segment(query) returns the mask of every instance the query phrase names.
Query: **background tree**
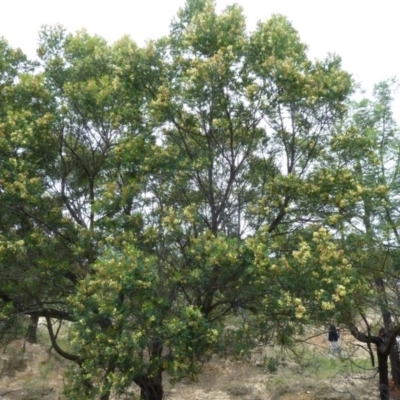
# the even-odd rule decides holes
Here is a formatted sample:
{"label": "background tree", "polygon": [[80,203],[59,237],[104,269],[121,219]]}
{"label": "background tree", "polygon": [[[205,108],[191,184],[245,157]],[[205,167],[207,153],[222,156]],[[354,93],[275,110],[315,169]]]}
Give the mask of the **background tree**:
{"label": "background tree", "polygon": [[32,74],[34,65],[28,62],[20,51],[10,49],[4,41],[1,45],[3,63],[1,96],[2,96],[1,134],[0,211],[1,249],[0,266],[1,276],[0,297],[4,307],[5,316],[10,317],[4,327],[8,328],[10,323],[17,317],[23,315],[31,315],[32,327],[28,333],[28,339],[35,341],[35,327],[39,315],[47,312],[52,315],[60,298],[60,293],[68,292],[68,286],[60,283],[51,272],[56,264],[63,265],[64,246],[60,238],[64,235],[60,221],[61,214],[58,201],[47,194],[48,182],[47,168],[54,160],[53,141],[50,133],[51,117],[47,112],[50,97],[46,90],[41,76]]}
{"label": "background tree", "polygon": [[[365,99],[358,103],[353,104],[347,124],[335,138],[333,155],[337,161],[346,165],[357,183],[357,190],[360,195],[360,201],[355,203],[343,203],[337,220],[341,222],[341,233],[343,246],[347,255],[362,278],[362,282],[357,295],[357,306],[367,333],[361,340],[376,344],[377,336],[372,337],[373,331],[377,331],[383,325],[388,338],[395,334],[398,323],[398,273],[397,269],[398,235],[397,229],[398,211],[398,189],[399,147],[398,128],[392,116],[391,104],[394,82],[386,81],[375,86],[372,100]],[[399,386],[399,357],[394,341],[390,339],[391,347],[377,346],[379,363],[390,354],[392,373],[395,383]],[[382,316],[378,326],[373,328],[368,321],[367,314],[372,312]],[[381,376],[385,375],[382,390],[382,398],[388,398],[387,379],[387,360],[385,374],[381,368]],[[352,330],[359,339],[362,338],[353,324]],[[348,137],[342,133],[346,128],[353,133]]]}

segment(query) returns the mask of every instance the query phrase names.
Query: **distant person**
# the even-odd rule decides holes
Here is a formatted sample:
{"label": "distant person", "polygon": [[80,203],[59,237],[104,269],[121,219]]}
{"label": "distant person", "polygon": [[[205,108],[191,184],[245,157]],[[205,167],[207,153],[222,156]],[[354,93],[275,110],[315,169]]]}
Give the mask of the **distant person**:
{"label": "distant person", "polygon": [[396,337],[396,342],[394,346],[395,349],[398,354],[400,353],[400,337],[398,334]]}
{"label": "distant person", "polygon": [[341,355],[341,349],[339,343],[340,335],[340,331],[335,328],[337,327],[333,324],[331,324],[329,328],[328,339],[330,343],[330,351],[331,355],[335,355],[336,354]]}

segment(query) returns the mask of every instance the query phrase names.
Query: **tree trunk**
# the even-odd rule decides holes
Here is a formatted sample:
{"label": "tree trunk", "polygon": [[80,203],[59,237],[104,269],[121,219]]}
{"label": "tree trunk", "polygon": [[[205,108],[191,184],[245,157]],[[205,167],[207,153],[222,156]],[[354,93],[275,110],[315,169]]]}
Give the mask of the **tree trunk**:
{"label": "tree trunk", "polygon": [[389,400],[389,389],[388,366],[388,360],[389,356],[397,346],[395,346],[396,341],[396,337],[400,334],[400,325],[394,327],[388,339],[385,335],[383,336],[370,336],[370,334],[367,335],[363,333],[360,333],[355,325],[351,324],[350,326],[350,330],[353,336],[358,340],[364,343],[372,343],[376,344],[377,348],[378,365],[379,377],[379,382],[380,400]]}
{"label": "tree trunk", "polygon": [[134,380],[137,385],[139,386],[141,391],[140,400],[163,400],[163,395],[162,376],[160,372],[156,377],[141,377]]}
{"label": "tree trunk", "polygon": [[400,351],[399,347],[396,344],[392,349],[390,354],[391,370],[392,378],[397,388],[400,388],[400,355],[399,351]]}
{"label": "tree trunk", "polygon": [[[385,289],[385,284],[384,279],[380,278],[375,280],[376,286],[381,295],[381,311],[384,322],[384,326],[387,334],[391,333],[393,327],[392,316],[387,305],[388,303],[387,295]],[[397,387],[400,387],[400,363],[399,354],[398,350],[397,345],[393,345],[390,351],[391,375],[394,382]]]}
{"label": "tree trunk", "polygon": [[378,361],[379,381],[380,400],[389,400],[389,391],[388,368],[388,356],[383,354],[382,353],[378,348],[377,353]]}
{"label": "tree trunk", "polygon": [[37,343],[37,327],[39,319],[40,318],[36,315],[31,315],[30,318],[30,322],[26,335],[26,340],[30,343]]}

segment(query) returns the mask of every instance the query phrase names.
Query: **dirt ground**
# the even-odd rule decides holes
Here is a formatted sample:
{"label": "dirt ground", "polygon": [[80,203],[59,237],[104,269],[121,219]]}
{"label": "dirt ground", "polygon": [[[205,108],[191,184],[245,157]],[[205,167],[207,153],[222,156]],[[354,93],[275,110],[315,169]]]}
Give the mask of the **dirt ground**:
{"label": "dirt ground", "polygon": [[[378,399],[377,380],[371,376],[345,375],[321,378],[318,374],[313,376],[312,370],[302,373],[298,365],[290,361],[276,369],[271,363],[267,368],[265,362],[269,350],[260,349],[254,356],[252,362],[222,360],[215,358],[205,365],[198,382],[182,381],[172,387],[168,382],[168,377],[165,377],[165,400],[295,400],[339,400],[344,399],[369,400]],[[42,345],[25,343],[16,340],[0,354],[0,400],[62,400],[63,374],[68,364]],[[323,360],[329,358],[328,347],[325,335],[309,338],[316,350],[323,355]],[[343,334],[343,342],[351,351],[362,352],[357,343],[352,343],[352,338]],[[133,398],[131,393],[126,399]]]}
{"label": "dirt ground", "polygon": [[58,400],[64,384],[63,376],[67,363],[54,354],[49,352],[45,346],[38,344],[31,344],[18,340],[8,345],[0,354],[0,399],[3,400]]}

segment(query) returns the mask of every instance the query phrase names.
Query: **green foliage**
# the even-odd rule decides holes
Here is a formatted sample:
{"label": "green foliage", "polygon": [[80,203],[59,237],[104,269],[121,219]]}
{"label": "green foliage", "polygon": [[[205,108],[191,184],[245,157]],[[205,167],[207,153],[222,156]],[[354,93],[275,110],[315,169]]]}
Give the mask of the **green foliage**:
{"label": "green foliage", "polygon": [[94,275],[81,282],[78,292],[71,300],[73,310],[77,320],[71,331],[71,345],[84,361],[79,370],[72,370],[70,378],[72,384],[68,386],[67,396],[82,395],[86,382],[90,381],[94,387],[88,387],[87,396],[92,396],[96,393],[103,394],[111,390],[119,393],[143,376],[151,376],[157,374],[159,370],[167,371],[173,380],[187,375],[196,376],[201,366],[201,362],[206,359],[218,338],[219,333],[195,306],[182,302],[179,307],[170,290],[169,277],[158,267],[154,257],[146,257],[126,240],[120,253],[111,248],[106,252],[94,267]]}
{"label": "green foliage", "polygon": [[[204,361],[213,353],[234,357],[246,357],[256,342],[289,345],[306,324],[348,318],[355,306],[354,293],[364,293],[365,282],[359,269],[354,268],[359,249],[349,245],[361,237],[348,235],[348,219],[366,198],[386,209],[386,184],[368,186],[358,173],[362,165],[372,179],[380,159],[374,152],[378,139],[368,123],[364,129],[348,126],[344,118],[352,88],[351,76],[342,70],[338,56],[315,62],[307,57],[307,48],[288,19],[275,15],[248,34],[242,9],[234,4],[218,14],[214,1],[188,0],[172,23],[169,36],[140,47],[126,36],[113,45],[84,31],[69,35],[62,27],[44,27],[40,34],[39,69],[2,41],[1,87],[0,140],[0,292],[2,320],[22,313],[72,321],[69,348],[78,364],[71,368],[67,396],[78,400],[121,393],[134,383],[140,387],[142,399],[148,398],[149,388],[162,387],[162,371],[167,371],[172,380],[197,376]],[[385,108],[375,105],[373,121],[380,121]],[[224,329],[232,315],[239,315],[235,329]],[[388,99],[384,85],[379,90],[380,99]],[[385,143],[396,146],[392,136]]]}

